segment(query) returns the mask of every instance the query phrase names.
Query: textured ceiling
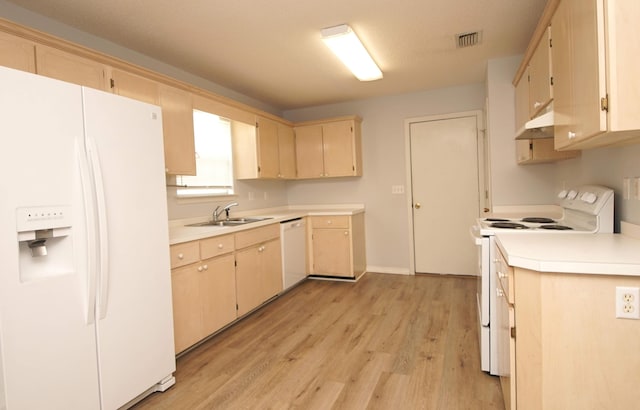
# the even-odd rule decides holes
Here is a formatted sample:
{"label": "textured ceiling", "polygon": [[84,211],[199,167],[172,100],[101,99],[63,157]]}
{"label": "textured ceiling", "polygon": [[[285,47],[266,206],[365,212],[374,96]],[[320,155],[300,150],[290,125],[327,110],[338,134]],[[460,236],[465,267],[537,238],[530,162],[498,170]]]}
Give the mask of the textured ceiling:
{"label": "textured ceiling", "polygon": [[[357,99],[483,82],[488,59],[523,53],[545,5],[545,0],[327,0],[322,1],[300,0],[110,0],[9,0],[15,4],[159,60],[284,110]],[[344,23],[351,25],[382,69],[385,78],[372,82],[360,82],[342,66],[320,40],[320,29]],[[455,34],[482,30],[482,44],[469,48],[456,48]]]}

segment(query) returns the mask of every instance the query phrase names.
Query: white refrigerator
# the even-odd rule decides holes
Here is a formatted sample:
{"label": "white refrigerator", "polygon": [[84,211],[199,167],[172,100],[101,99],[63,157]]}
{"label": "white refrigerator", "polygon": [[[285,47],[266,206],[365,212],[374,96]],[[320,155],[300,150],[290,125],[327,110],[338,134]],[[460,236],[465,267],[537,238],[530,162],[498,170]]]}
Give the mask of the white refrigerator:
{"label": "white refrigerator", "polygon": [[158,107],[107,93],[31,74],[0,67],[0,382],[0,409],[118,409],[153,391],[163,391],[174,384],[175,359],[173,331],[166,195],[163,153],[161,111]]}

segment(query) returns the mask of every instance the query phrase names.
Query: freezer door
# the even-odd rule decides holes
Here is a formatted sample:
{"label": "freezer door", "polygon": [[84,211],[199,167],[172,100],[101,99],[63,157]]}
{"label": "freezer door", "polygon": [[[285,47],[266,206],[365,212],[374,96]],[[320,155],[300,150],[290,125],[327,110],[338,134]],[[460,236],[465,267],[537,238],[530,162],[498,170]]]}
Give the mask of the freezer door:
{"label": "freezer door", "polygon": [[[0,67],[0,114],[0,139],[3,147],[0,151],[0,249],[2,264],[0,271],[0,340],[4,386],[4,404],[8,409],[73,409],[99,409],[98,376],[95,346],[95,326],[87,321],[87,313],[93,309],[88,293],[86,247],[85,216],[78,168],[83,132],[81,87],[18,71]],[[64,236],[46,240],[47,256],[32,257],[26,240],[19,242],[18,229],[19,219],[24,217],[20,210],[25,208],[35,210],[62,209],[69,226]],[[45,215],[30,215],[41,219],[38,224],[56,223]]]}
{"label": "freezer door", "polygon": [[108,253],[107,272],[100,272],[97,316],[98,348],[103,408],[109,409],[118,408],[172,374],[175,370],[168,233],[168,225],[161,111],[158,107],[95,90],[83,88],[84,110],[87,145],[92,152],[93,169],[100,169],[96,186],[103,189],[103,205],[98,198],[98,207],[103,207],[101,226],[106,228],[106,243],[99,247]]}

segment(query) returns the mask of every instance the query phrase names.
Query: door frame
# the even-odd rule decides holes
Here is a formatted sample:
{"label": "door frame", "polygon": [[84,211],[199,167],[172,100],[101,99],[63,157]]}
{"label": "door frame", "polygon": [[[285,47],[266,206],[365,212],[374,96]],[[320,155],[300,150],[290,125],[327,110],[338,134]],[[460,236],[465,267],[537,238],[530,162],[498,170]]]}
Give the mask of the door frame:
{"label": "door frame", "polygon": [[479,195],[478,209],[479,215],[483,215],[483,209],[491,208],[489,206],[488,175],[486,171],[488,170],[488,143],[486,134],[484,114],[482,110],[467,111],[409,118],[405,119],[405,155],[406,175],[405,179],[407,188],[406,205],[408,220],[409,244],[410,242],[409,253],[409,274],[415,275],[415,247],[413,205],[412,167],[411,156],[411,137],[410,132],[411,124],[420,122],[444,120],[466,117],[475,117],[477,126],[478,185]]}

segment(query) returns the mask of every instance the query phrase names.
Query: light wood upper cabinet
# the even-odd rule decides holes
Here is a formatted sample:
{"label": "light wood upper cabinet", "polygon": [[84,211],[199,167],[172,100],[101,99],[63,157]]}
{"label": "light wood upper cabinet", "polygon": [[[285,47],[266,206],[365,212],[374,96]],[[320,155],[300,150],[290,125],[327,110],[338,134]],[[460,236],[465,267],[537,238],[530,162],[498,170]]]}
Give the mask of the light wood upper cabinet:
{"label": "light wood upper cabinet", "polygon": [[319,121],[312,121],[298,124],[294,128],[295,134],[297,173],[298,178],[315,178],[353,176],[362,176],[362,156],[360,120],[357,116],[347,118],[331,119]]}
{"label": "light wood upper cabinet", "polygon": [[536,117],[553,99],[553,90],[551,65],[550,28],[548,28],[546,35],[542,37],[535,50],[529,63],[528,73],[529,81],[529,98],[528,105],[530,118]]}
{"label": "light wood upper cabinet", "polygon": [[0,65],[3,66],[19,70],[35,73],[35,43],[0,31]]}
{"label": "light wood upper cabinet", "polygon": [[256,137],[258,156],[258,176],[262,178],[279,178],[279,159],[278,136],[278,129],[277,122],[263,117],[257,117],[256,124]]}
{"label": "light wood upper cabinet", "polygon": [[637,37],[637,22],[640,18],[640,2],[633,1],[577,0],[562,0],[552,19],[552,33],[553,39],[552,56],[554,75],[555,149],[588,148],[629,142],[640,139],[640,78],[636,70],[640,48],[638,42],[629,40]]}
{"label": "light wood upper cabinet", "polygon": [[520,79],[515,88],[515,114],[516,130],[524,129],[526,123],[531,117],[529,111],[529,82],[528,67]]}
{"label": "light wood upper cabinet", "polygon": [[322,125],[308,125],[306,126],[298,126],[294,127],[295,135],[296,159],[297,173],[298,178],[319,178],[324,176],[324,155],[322,137]]}
{"label": "light wood upper cabinet", "polygon": [[516,140],[516,149],[517,161],[519,165],[530,164],[545,163],[568,159],[575,158],[581,155],[581,152],[576,150],[560,151],[554,150],[554,138],[541,138],[535,139]]}
{"label": "light wood upper cabinet", "polygon": [[295,143],[292,128],[284,124],[262,116],[257,116],[254,130],[248,124],[238,123],[233,124],[234,157],[235,175],[236,179],[295,179]]}
{"label": "light wood upper cabinet", "polygon": [[279,174],[280,178],[289,179],[296,179],[296,163],[295,136],[293,127],[278,122],[278,136],[279,170]]}
{"label": "light wood upper cabinet", "polygon": [[165,161],[166,173],[174,175],[196,175],[193,111],[191,96],[189,92],[162,84],[158,87],[159,103],[162,109]]}
{"label": "light wood upper cabinet", "polygon": [[45,76],[72,83],[105,91],[110,89],[108,74],[109,67],[98,62],[48,46],[36,44],[36,73]]}
{"label": "light wood upper cabinet", "polygon": [[134,99],[156,105],[159,105],[159,84],[152,80],[124,71],[117,69],[111,69],[111,84],[112,91],[116,94]]}

